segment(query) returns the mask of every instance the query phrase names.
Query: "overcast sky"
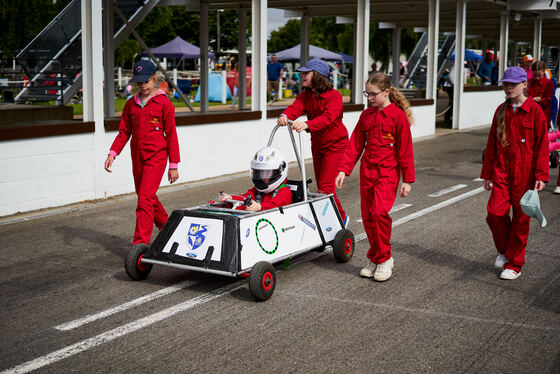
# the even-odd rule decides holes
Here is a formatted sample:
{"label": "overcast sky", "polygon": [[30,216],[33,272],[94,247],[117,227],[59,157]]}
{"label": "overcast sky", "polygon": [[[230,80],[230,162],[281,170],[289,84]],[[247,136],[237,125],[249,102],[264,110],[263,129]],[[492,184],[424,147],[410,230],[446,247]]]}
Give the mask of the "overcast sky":
{"label": "overcast sky", "polygon": [[287,22],[289,18],[285,18],[284,15],[284,10],[269,8],[267,11],[268,24],[267,33],[269,38],[270,36],[271,31],[276,30],[282,26]]}

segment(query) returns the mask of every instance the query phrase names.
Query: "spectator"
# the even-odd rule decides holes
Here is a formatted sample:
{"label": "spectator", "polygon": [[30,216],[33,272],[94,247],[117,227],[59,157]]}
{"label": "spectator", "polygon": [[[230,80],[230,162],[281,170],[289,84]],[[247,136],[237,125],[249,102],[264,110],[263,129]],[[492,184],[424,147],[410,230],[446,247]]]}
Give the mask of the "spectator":
{"label": "spectator", "polygon": [[[277,62],[277,57],[274,53],[271,57],[271,62],[267,64],[267,68],[268,82],[267,88],[268,94],[270,98],[270,104],[278,100],[279,90],[279,84],[284,70],[283,65]],[[273,94],[273,90],[274,92],[274,97]]]}
{"label": "spectator", "polygon": [[527,79],[530,80],[533,76],[533,74],[531,68],[532,65],[535,60],[531,55],[525,55],[523,57],[520,65],[525,71],[527,75]]}
{"label": "spectator", "polygon": [[528,86],[529,84],[529,94],[533,99],[542,109],[546,117],[547,123],[547,129],[550,124],[551,118],[551,102],[554,90],[553,83],[545,77],[546,64],[542,61],[537,61],[532,64],[533,79],[529,79]]}
{"label": "spectator", "polygon": [[484,59],[480,65],[477,71],[477,74],[481,77],[482,81],[482,85],[491,85],[492,83],[492,70],[494,67],[494,63],[492,60],[492,54],[493,53],[487,52]]}

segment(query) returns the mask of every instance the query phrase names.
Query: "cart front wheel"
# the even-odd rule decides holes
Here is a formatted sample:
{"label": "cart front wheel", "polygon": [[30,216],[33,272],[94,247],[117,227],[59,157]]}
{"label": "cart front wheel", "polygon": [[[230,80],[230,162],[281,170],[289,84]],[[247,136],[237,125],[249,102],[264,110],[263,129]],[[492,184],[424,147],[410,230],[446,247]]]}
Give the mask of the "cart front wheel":
{"label": "cart front wheel", "polygon": [[352,258],[354,251],[354,246],[355,242],[353,232],[347,229],[341,229],[336,235],[333,242],[333,253],[335,258],[337,262],[348,262]]}
{"label": "cart front wheel", "polygon": [[257,301],[264,301],[269,299],[274,292],[276,281],[275,269],[271,263],[264,261],[262,261],[255,264],[250,273],[249,288],[252,295]]}
{"label": "cart front wheel", "polygon": [[148,244],[140,243],[133,246],[129,251],[125,260],[125,268],[126,272],[130,278],[137,281],[141,280],[146,279],[151,270],[153,266],[152,264],[146,264],[141,261],[148,249]]}
{"label": "cart front wheel", "polygon": [[559,162],[559,155],[558,151],[554,150],[550,153],[550,166],[551,168],[555,168],[558,166]]}

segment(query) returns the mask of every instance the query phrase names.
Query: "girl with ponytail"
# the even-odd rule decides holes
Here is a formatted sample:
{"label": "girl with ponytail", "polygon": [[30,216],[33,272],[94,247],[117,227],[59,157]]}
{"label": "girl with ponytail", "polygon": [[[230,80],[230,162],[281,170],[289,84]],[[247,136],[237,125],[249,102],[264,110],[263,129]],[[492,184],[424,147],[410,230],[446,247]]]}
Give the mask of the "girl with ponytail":
{"label": "girl with ponytail", "polygon": [[338,188],[342,187],[345,177],[350,175],[361,155],[360,178],[361,210],[363,223],[370,245],[367,255],[370,262],[359,274],[364,277],[373,278],[377,281],[385,281],[392,276],[393,261],[390,242],[392,226],[392,220],[388,213],[395,201],[401,175],[403,180],[400,189],[400,196],[407,197],[411,190],[411,183],[415,182],[414,162],[411,131],[412,115],[408,101],[398,89],[392,86],[389,76],[381,73],[375,73],[370,76],[365,85],[364,95],[367,99],[370,107],[362,113],[349,142],[335,182]]}
{"label": "girl with ponytail", "polygon": [[[529,233],[530,217],[524,214],[520,206],[520,200],[527,190],[532,189],[539,191],[543,189],[549,177],[548,158],[548,142],[546,118],[540,106],[531,98],[524,95],[527,85],[527,73],[520,67],[511,67],[505,70],[502,80],[506,99],[496,110],[488,138],[481,176],[484,181],[484,188],[491,192],[487,207],[487,216],[486,220],[491,231],[498,256],[493,264],[500,272],[500,278],[507,280],[517,279],[525,262],[525,250]],[[513,207],[513,214],[510,219],[510,212]]]}

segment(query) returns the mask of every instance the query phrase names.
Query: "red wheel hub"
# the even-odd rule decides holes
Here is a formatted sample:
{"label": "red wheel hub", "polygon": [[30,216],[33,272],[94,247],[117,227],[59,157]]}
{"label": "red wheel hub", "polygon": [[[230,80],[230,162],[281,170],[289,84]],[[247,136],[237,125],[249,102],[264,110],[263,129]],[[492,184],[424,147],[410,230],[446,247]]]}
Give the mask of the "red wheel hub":
{"label": "red wheel hub", "polygon": [[262,284],[263,288],[265,291],[269,291],[272,287],[274,283],[274,280],[272,274],[269,272],[267,272],[263,274],[262,280]]}
{"label": "red wheel hub", "polygon": [[350,254],[352,251],[353,243],[351,238],[347,238],[349,239],[346,239],[344,247],[345,251],[346,254]]}
{"label": "red wheel hub", "polygon": [[141,254],[138,259],[137,263],[137,267],[139,271],[145,271],[147,270],[149,265],[142,263],[142,261],[141,261],[145,254]]}

